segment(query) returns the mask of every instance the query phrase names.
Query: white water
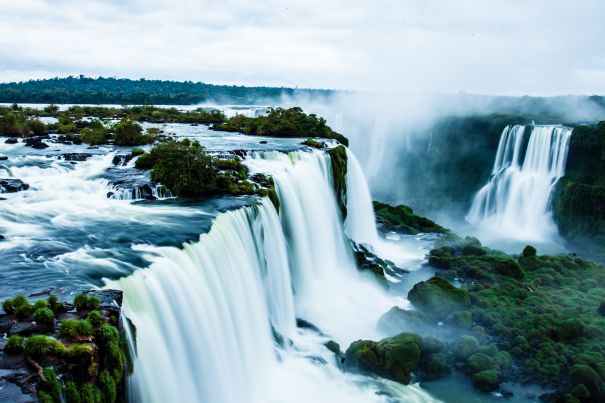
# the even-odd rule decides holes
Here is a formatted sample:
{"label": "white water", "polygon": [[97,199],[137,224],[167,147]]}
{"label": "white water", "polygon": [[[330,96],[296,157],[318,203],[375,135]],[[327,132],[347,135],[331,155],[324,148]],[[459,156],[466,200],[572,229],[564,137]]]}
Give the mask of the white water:
{"label": "white water", "polygon": [[[322,152],[283,154],[268,152],[246,161],[252,171],[272,173],[281,204],[279,216],[267,198],[261,204],[222,214],[215,221],[210,232],[182,248],[146,248],[151,265],[112,285],[125,290],[124,311],[137,327],[135,370],[130,380],[133,401],[160,402],[166,401],[235,402],[388,402],[387,396],[375,394],[379,389],[396,395],[395,401],[434,401],[417,386],[405,387],[342,372],[336,367],[334,358],[321,343],[334,338],[345,349],[352,340],[360,338],[376,338],[375,324],[379,316],[396,303],[375,284],[358,273],[344,232],[331,185],[330,159]],[[318,327],[327,337],[296,327],[295,320],[299,316]],[[278,346],[272,335],[271,327],[290,341]]]}
{"label": "white water", "polygon": [[560,126],[533,126],[528,141],[525,126],[506,126],[501,136],[490,181],[477,193],[467,216],[467,220],[503,237],[531,241],[545,241],[557,236],[557,230],[550,208],[550,195],[557,181],[564,175],[571,133],[571,129]]}

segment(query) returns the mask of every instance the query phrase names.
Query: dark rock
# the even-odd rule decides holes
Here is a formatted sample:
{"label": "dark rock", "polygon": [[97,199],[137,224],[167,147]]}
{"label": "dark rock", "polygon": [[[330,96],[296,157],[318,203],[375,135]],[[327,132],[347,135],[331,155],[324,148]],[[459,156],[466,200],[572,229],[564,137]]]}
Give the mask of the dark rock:
{"label": "dark rock", "polygon": [[40,325],[33,322],[15,322],[10,326],[9,334],[17,334],[23,336],[32,334],[37,333],[46,329],[46,327]]}
{"label": "dark rock", "polygon": [[5,141],[5,144],[16,144],[18,143],[18,139],[16,138],[10,138]]}
{"label": "dark rock", "polygon": [[87,153],[64,153],[66,154],[62,154],[62,158],[67,161],[80,161],[78,162],[84,161],[93,156],[93,154]]}
{"label": "dark rock", "polygon": [[5,193],[12,193],[29,189],[30,186],[18,179],[0,179],[0,192]]}
{"label": "dark rock", "polygon": [[48,144],[47,144],[43,142],[38,142],[31,145],[31,147],[35,149],[44,149],[49,147]]}
{"label": "dark rock", "polygon": [[32,137],[28,137],[24,139],[24,144],[27,146],[33,146],[33,145],[38,143],[42,143],[42,140],[48,139],[51,137],[47,136],[34,136]]}
{"label": "dark rock", "polygon": [[0,161],[3,161],[8,160],[8,156],[1,155],[0,157]]}
{"label": "dark rock", "polygon": [[261,144],[266,144],[269,143],[265,140],[262,140],[258,143]]}
{"label": "dark rock", "polygon": [[107,309],[111,308],[113,309],[118,308],[122,305],[123,297],[123,292],[120,290],[106,289],[108,290],[92,290],[85,292],[89,296],[93,296],[98,298],[102,301],[99,306],[102,309]]}
{"label": "dark rock", "polygon": [[126,165],[129,161],[133,159],[135,156],[131,154],[118,154],[120,155],[115,155],[112,161],[113,165],[120,166]]}

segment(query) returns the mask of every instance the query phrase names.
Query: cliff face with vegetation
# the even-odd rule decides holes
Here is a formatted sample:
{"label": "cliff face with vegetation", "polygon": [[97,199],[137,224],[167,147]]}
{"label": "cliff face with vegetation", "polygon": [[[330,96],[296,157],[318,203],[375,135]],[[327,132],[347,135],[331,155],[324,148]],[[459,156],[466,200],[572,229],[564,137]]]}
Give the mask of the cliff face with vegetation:
{"label": "cliff face with vegetation", "polygon": [[409,144],[398,159],[397,168],[393,173],[393,183],[397,183],[403,202],[417,210],[422,214],[446,208],[464,213],[468,208],[475,193],[488,179],[492,168],[501,133],[507,125],[530,123],[526,117],[511,115],[492,115],[456,116],[442,118],[427,128],[411,134]]}
{"label": "cliff face with vegetation", "polygon": [[566,174],[558,183],[553,194],[554,217],[562,235],[594,253],[600,251],[600,258],[605,257],[602,249],[605,244],[605,120],[597,124],[579,126],[574,129],[571,137]]}

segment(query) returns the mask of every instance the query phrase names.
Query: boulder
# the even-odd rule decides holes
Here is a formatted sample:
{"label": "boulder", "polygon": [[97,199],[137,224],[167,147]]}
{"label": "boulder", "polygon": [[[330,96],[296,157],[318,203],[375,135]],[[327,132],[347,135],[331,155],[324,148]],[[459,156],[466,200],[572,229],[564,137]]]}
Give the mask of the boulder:
{"label": "boulder", "polygon": [[405,310],[398,307],[394,307],[381,316],[377,324],[377,329],[386,335],[395,335],[403,332],[422,333],[426,333],[426,328],[430,323],[429,318],[423,313],[419,311],[409,310]]}
{"label": "boulder", "polygon": [[66,154],[62,154],[62,158],[66,161],[79,161],[77,162],[85,161],[89,158],[93,156],[93,154],[87,153],[64,153]]}
{"label": "boulder", "polygon": [[470,298],[467,290],[462,288],[457,288],[441,277],[436,276],[424,282],[417,283],[408,293],[408,299],[416,306],[427,313],[439,318],[444,318],[456,311],[463,310],[470,306]]}
{"label": "boulder", "polygon": [[18,139],[16,138],[8,138],[5,142],[5,144],[16,144],[18,143]]}
{"label": "boulder", "polygon": [[0,179],[0,193],[12,193],[29,189],[30,186],[18,179]]}
{"label": "boulder", "polygon": [[8,160],[8,156],[0,155],[0,161],[3,161]]}
{"label": "boulder", "polygon": [[376,374],[390,380],[407,384],[411,381],[411,375],[413,370],[417,367],[420,360],[422,344],[422,339],[417,335],[405,333],[396,336],[384,339],[378,342],[367,340],[359,340],[352,343],[346,351],[345,356],[345,364],[348,369],[359,370]]}
{"label": "boulder", "polygon": [[35,149],[45,149],[49,147],[48,144],[47,144],[43,142],[37,142],[31,145],[31,147]]}

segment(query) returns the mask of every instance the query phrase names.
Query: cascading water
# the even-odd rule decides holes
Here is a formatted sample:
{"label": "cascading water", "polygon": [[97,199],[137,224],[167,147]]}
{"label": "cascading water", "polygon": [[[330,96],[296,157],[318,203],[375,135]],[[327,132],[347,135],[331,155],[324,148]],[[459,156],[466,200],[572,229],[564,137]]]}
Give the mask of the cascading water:
{"label": "cascading water", "polygon": [[572,129],[560,126],[533,126],[527,141],[525,125],[506,126],[501,136],[490,181],[476,194],[466,220],[474,224],[479,224],[506,237],[531,241],[543,241],[551,238],[557,234],[557,228],[553,221],[549,203],[551,191],[558,180],[564,175]]}
{"label": "cascading water", "polygon": [[[394,400],[375,392],[386,389],[398,402],[403,395],[407,401],[434,401],[416,386],[405,387],[341,372],[337,367],[334,357],[322,344],[328,340],[324,334],[346,346],[354,339],[376,337],[374,326],[379,316],[396,303],[375,284],[358,273],[343,229],[331,184],[330,159],[322,152],[298,152],[287,154],[267,151],[245,161],[252,171],[270,173],[274,179],[280,203],[279,216],[270,200],[264,199],[260,204],[225,213],[217,217],[210,232],[201,236],[199,242],[185,245],[183,249],[144,247],[152,265],[110,285],[124,290],[124,311],[137,328],[135,369],[130,381],[131,401],[268,402],[301,402],[316,401],[355,402],[386,402]],[[296,328],[296,318],[302,318],[321,329],[322,334]]]}

